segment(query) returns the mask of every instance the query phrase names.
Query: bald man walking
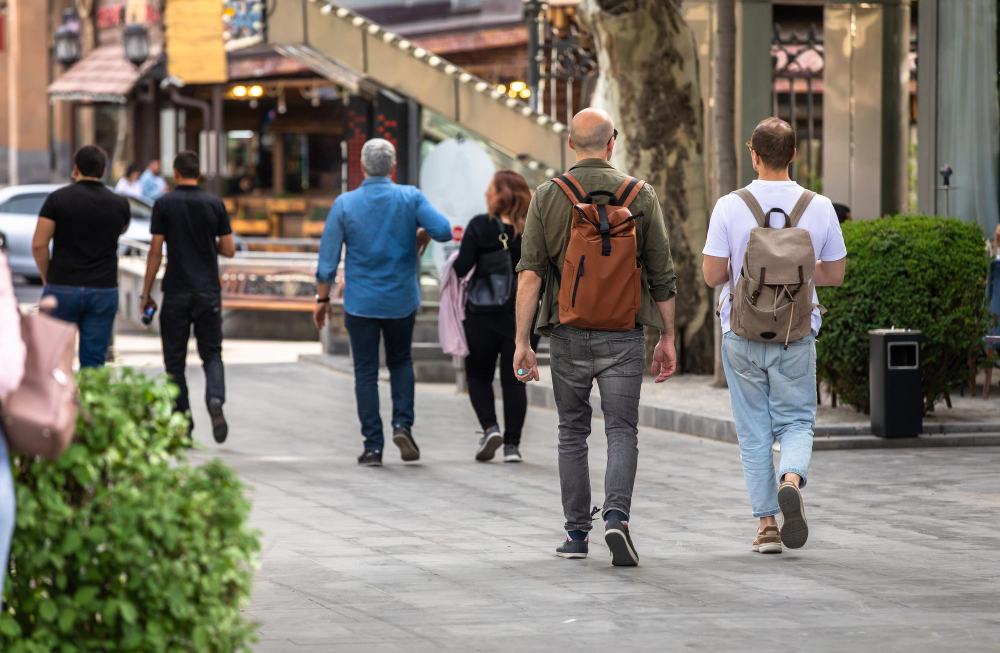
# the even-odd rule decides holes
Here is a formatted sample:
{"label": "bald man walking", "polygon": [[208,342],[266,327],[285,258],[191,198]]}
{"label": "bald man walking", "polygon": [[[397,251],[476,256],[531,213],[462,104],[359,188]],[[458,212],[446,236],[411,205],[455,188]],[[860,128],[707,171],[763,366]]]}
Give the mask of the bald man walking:
{"label": "bald man walking", "polygon": [[[552,383],[559,416],[559,472],[567,538],[555,551],[563,558],[586,558],[593,517],[599,511],[605,522],[605,538],[615,566],[636,566],[639,559],[628,528],[637,461],[638,406],[644,366],[644,327],[653,327],[661,333],[651,369],[660,383],[675,372],[674,319],[675,276],[661,207],[653,188],[617,170],[609,163],[618,133],[608,113],[588,108],[575,116],[571,125],[570,145],[578,159],[567,173],[539,187],[529,207],[522,243],[522,257],[518,267],[517,328],[514,367],[519,380],[539,380],[536,358],[530,344],[531,327],[538,308],[537,332],[550,337]],[[612,295],[620,291],[606,280],[620,275],[620,270],[609,270],[612,248],[635,247],[635,255],[623,261],[634,277],[637,260],[641,271],[638,308],[626,327],[596,329],[562,324],[577,308],[577,292],[560,293],[561,282],[577,288],[585,278],[591,296]],[[608,449],[603,508],[592,511],[587,439],[591,431],[592,410],[590,396],[594,380],[599,385]],[[604,239],[605,249],[586,262],[580,257],[572,280],[563,273],[572,228],[588,228],[575,221],[582,205],[597,203],[602,225],[595,237]],[[634,215],[635,239],[608,237],[608,214],[620,215],[624,206]],[[631,218],[612,226],[611,237],[630,230]],[[574,307],[566,306],[571,295]],[[539,302],[543,279],[544,293]]]}

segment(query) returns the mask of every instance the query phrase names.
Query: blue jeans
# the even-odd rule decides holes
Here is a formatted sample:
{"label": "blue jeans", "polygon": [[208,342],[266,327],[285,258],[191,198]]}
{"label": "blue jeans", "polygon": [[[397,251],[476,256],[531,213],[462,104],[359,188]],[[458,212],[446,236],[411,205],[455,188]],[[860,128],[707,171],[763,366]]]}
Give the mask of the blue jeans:
{"label": "blue jeans", "polygon": [[378,384],[380,336],[384,336],[387,366],[389,370],[393,410],[392,427],[412,427],[414,420],[414,373],[412,364],[411,349],[416,312],[407,317],[399,319],[384,319],[360,317],[345,313],[345,325],[348,330],[354,367],[357,410],[362,428],[365,450],[382,450],[384,443],[383,426],[381,418]]}
{"label": "blue jeans", "polygon": [[2,607],[4,582],[7,574],[8,566],[8,559],[15,522],[15,511],[16,507],[13,481],[11,472],[6,439],[1,429],[0,431],[0,607]]}
{"label": "blue jeans", "polygon": [[789,345],[748,341],[728,331],[724,336],[722,350],[723,365],[730,392],[745,479],[754,517],[772,516],[779,512],[772,446],[775,441],[780,443],[779,479],[787,473],[798,474],[805,486],[811,455],[817,402],[815,337],[811,335]]}
{"label": "blue jeans", "polygon": [[106,361],[118,306],[119,297],[117,288],[97,288],[50,285],[44,289],[43,297],[53,296],[58,302],[58,306],[52,313],[53,317],[76,324],[79,329],[79,358],[81,367],[102,367]]}

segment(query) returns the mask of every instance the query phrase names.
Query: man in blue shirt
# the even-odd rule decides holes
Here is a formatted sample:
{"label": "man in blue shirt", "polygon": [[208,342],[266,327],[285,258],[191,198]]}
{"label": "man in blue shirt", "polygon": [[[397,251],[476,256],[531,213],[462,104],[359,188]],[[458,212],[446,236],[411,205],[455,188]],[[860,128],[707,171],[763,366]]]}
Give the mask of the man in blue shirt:
{"label": "man in blue shirt", "polygon": [[166,182],[160,174],[160,162],[157,160],[152,160],[139,179],[139,185],[143,196],[150,202],[154,202],[166,193],[168,189]]}
{"label": "man in blue shirt", "polygon": [[344,310],[354,364],[356,402],[364,440],[364,451],[358,459],[360,465],[381,466],[384,439],[379,407],[378,378],[380,336],[385,338],[386,360],[391,379],[393,442],[399,447],[403,461],[419,460],[419,451],[411,432],[414,419],[414,377],[411,355],[411,346],[416,313],[420,305],[418,254],[429,238],[445,243],[452,238],[449,220],[436,210],[418,189],[393,183],[391,177],[396,164],[396,149],[385,139],[371,139],[362,148],[362,165],[366,178],[360,188],[340,196],[331,208],[321,241],[317,271],[317,292],[314,322],[321,330],[329,314],[330,291],[340,260],[342,247],[346,245]]}

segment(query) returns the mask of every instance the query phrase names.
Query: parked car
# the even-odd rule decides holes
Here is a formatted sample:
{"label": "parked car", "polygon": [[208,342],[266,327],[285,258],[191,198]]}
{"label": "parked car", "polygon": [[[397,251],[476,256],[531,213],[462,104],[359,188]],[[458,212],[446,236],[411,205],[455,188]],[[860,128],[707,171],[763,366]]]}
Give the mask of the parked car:
{"label": "parked car", "polygon": [[[45,200],[50,193],[64,186],[64,184],[32,184],[5,187],[0,190],[0,232],[6,243],[8,261],[14,274],[28,278],[31,282],[40,282],[38,270],[31,252],[31,243],[38,215]],[[150,223],[152,206],[145,201],[129,197],[128,201],[131,209],[131,223],[122,237],[147,243],[151,242]]]}

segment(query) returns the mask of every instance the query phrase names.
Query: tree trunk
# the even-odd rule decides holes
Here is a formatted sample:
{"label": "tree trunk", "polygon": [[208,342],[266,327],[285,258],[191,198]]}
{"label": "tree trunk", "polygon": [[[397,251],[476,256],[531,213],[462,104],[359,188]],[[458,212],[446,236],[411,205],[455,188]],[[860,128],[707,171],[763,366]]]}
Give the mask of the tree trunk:
{"label": "tree trunk", "polygon": [[[717,0],[716,59],[715,101],[714,105],[716,170],[718,183],[715,193],[716,199],[734,190],[737,184],[737,168],[735,128],[735,65],[736,31],[735,0]],[[721,355],[722,333],[719,322],[713,319],[715,339],[714,385],[725,388],[726,384]],[[714,292],[714,302],[717,306],[721,298],[721,289]]]}
{"label": "tree trunk", "polygon": [[620,133],[613,162],[623,171],[646,180],[656,190],[665,216],[677,277],[677,340],[680,370],[687,372],[710,373],[714,365],[711,296],[701,277],[701,251],[706,237],[708,217],[706,198],[703,141],[703,111],[699,89],[697,49],[693,34],[681,15],[681,0],[583,0],[583,14],[595,39],[600,72],[594,103],[610,112]]}

